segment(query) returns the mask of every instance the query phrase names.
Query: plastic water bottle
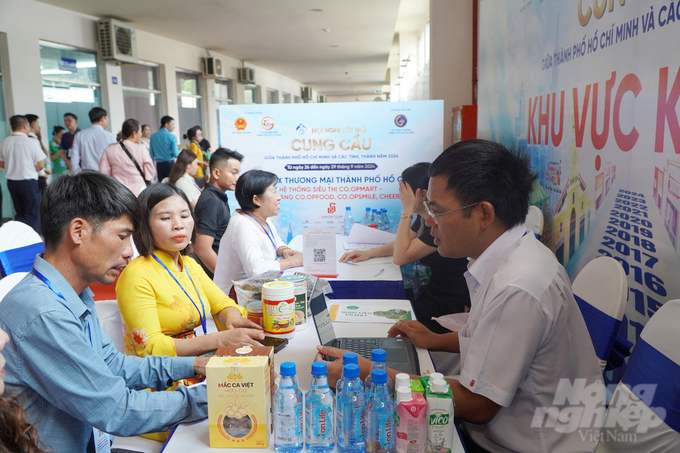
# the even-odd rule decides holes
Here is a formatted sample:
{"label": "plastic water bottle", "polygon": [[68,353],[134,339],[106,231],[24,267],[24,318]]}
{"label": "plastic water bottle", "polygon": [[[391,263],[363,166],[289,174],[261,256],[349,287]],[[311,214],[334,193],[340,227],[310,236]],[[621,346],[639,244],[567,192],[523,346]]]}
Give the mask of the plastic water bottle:
{"label": "plastic water bottle", "polygon": [[367,207],[366,210],[363,222],[363,226],[364,225],[368,226],[370,222],[371,207]]}
{"label": "plastic water bottle", "polygon": [[[373,370],[380,369],[386,370],[386,351],[383,349],[373,349],[371,352],[371,358],[372,362],[370,375],[366,377],[365,383],[366,395],[367,399],[370,397],[369,392],[373,391],[371,387],[372,379],[372,374]],[[390,394],[393,394],[394,390],[393,383],[391,379],[387,376],[388,387],[390,390]]]}
{"label": "plastic water bottle", "polygon": [[344,234],[345,236],[349,236],[353,223],[353,218],[350,206],[346,207],[346,211],[344,217]]}
{"label": "plastic water bottle", "polygon": [[327,374],[327,367],[325,362],[314,362],[312,365],[312,378],[309,391],[305,394],[305,422],[306,426],[305,439],[306,448],[309,452],[318,453],[329,453],[333,451],[335,446],[334,413],[334,397],[328,385]]}
{"label": "plastic water bottle", "polygon": [[348,364],[343,367],[343,374],[345,377],[345,382],[343,388],[337,392],[337,412],[336,416],[337,422],[338,451],[341,453],[363,453],[365,448],[366,434],[366,413],[364,387],[359,376],[360,374],[358,364]]}
{"label": "plastic water bottle", "polygon": [[296,374],[296,365],[292,362],[283,362],[280,367],[280,381],[279,386],[274,395],[274,447],[277,452],[292,453],[300,452],[304,446],[303,421],[303,396],[297,385]]}
{"label": "plastic water bottle", "polygon": [[387,371],[383,369],[375,369],[371,371],[372,389],[370,390],[367,405],[368,433],[366,443],[366,451],[373,453],[394,453],[396,449],[395,428],[395,410],[391,392],[388,387],[388,380]]}
{"label": "plastic water bottle", "polygon": [[387,214],[387,210],[382,208],[381,213],[381,230],[385,231],[389,231],[389,220]]}
{"label": "plastic water bottle", "polygon": [[377,211],[376,209],[372,209],[371,212],[371,219],[370,224],[377,224]]}
{"label": "plastic water bottle", "polygon": [[358,358],[357,354],[350,352],[343,354],[342,360],[343,364],[343,370],[340,378],[336,383],[336,394],[338,394],[342,389],[345,379],[345,375],[344,366],[351,364],[358,364]]}

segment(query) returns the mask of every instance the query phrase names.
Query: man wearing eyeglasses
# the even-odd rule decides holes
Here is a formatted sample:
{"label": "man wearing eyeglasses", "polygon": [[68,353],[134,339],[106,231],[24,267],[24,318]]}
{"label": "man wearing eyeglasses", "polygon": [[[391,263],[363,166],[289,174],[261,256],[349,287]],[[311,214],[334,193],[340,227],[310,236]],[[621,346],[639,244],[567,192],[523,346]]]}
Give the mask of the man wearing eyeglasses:
{"label": "man wearing eyeglasses", "polygon": [[[426,206],[429,216],[426,220],[441,256],[453,258],[468,257],[468,270],[465,274],[472,302],[467,324],[458,332],[437,335],[415,321],[398,322],[390,329],[389,336],[408,336],[418,347],[461,354],[461,378],[449,380],[455,401],[455,416],[463,421],[467,452],[593,452],[598,440],[586,432],[597,421],[580,419],[550,425],[542,415],[548,407],[557,414],[576,408],[592,407],[604,414],[602,376],[586,326],[572,293],[569,277],[552,252],[537,240],[523,225],[528,209],[528,199],[536,177],[529,171],[528,159],[515,155],[499,144],[482,140],[469,140],[450,147],[431,164]],[[362,373],[371,366],[360,359]],[[335,352],[323,348],[321,353],[336,356]],[[392,378],[398,373],[390,369]]]}

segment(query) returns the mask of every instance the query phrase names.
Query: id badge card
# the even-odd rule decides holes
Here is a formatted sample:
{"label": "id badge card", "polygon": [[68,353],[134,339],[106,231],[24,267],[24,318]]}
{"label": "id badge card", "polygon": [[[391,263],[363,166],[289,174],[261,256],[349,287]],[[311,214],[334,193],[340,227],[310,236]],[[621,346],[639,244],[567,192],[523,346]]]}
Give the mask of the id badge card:
{"label": "id badge card", "polygon": [[110,438],[108,434],[93,427],[93,435],[95,450],[96,453],[111,453],[111,447]]}

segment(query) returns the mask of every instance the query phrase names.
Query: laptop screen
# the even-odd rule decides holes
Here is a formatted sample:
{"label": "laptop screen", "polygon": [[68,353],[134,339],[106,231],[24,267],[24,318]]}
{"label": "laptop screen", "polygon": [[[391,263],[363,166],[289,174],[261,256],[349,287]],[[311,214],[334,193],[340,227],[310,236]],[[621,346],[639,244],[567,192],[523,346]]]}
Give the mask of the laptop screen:
{"label": "laptop screen", "polygon": [[322,293],[312,299],[310,303],[312,314],[321,345],[324,345],[336,339],[336,336],[332,324],[326,303],[324,294]]}

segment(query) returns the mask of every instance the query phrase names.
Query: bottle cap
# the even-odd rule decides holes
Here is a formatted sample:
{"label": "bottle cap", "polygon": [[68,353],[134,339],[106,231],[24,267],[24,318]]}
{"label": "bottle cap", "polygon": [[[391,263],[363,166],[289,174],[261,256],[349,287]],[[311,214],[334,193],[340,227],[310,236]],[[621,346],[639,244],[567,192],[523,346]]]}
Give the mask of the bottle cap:
{"label": "bottle cap", "polygon": [[343,371],[346,378],[356,378],[360,376],[360,372],[359,367],[357,364],[349,364],[344,366],[344,370]]}
{"label": "bottle cap", "polygon": [[295,363],[291,362],[285,362],[280,364],[280,372],[281,376],[294,376],[296,373],[296,367]]}
{"label": "bottle cap", "polygon": [[369,213],[371,209],[372,208],[368,207],[367,206],[366,211],[369,211]]}
{"label": "bottle cap", "polygon": [[397,400],[398,402],[407,401],[411,401],[412,399],[412,393],[410,387],[404,386],[402,386],[397,388]]}
{"label": "bottle cap", "polygon": [[429,376],[430,381],[436,379],[444,379],[444,375],[441,373],[436,372],[434,373],[430,373]]}
{"label": "bottle cap", "polygon": [[352,210],[350,209],[352,208],[348,206],[347,208],[346,206],[346,211]]}
{"label": "bottle cap", "polygon": [[430,381],[430,388],[431,392],[436,393],[447,393],[449,388],[448,382],[443,379],[436,379]]}
{"label": "bottle cap", "polygon": [[409,387],[410,385],[410,377],[408,374],[404,373],[400,373],[396,375],[395,382],[395,387],[398,388],[404,386]]}
{"label": "bottle cap", "polygon": [[383,369],[374,369],[371,373],[371,381],[373,384],[377,384],[386,383],[387,381],[387,371]]}
{"label": "bottle cap", "polygon": [[325,376],[327,373],[327,366],[325,362],[313,362],[312,367],[312,375],[315,376]]}
{"label": "bottle cap", "polygon": [[385,362],[386,360],[386,351],[383,349],[373,349],[371,352],[371,360],[374,362]]}
{"label": "bottle cap", "polygon": [[349,352],[344,354],[343,355],[342,361],[343,365],[354,364],[358,364],[358,357],[356,353],[353,353]]}

